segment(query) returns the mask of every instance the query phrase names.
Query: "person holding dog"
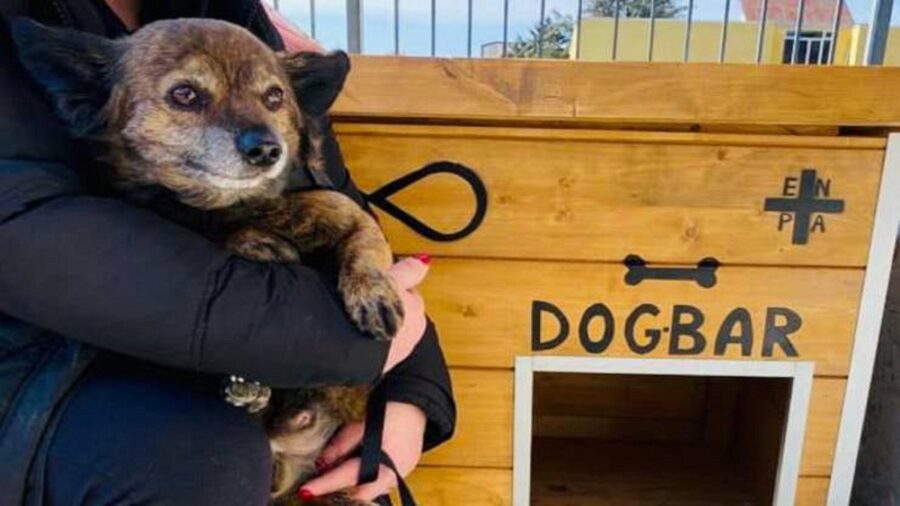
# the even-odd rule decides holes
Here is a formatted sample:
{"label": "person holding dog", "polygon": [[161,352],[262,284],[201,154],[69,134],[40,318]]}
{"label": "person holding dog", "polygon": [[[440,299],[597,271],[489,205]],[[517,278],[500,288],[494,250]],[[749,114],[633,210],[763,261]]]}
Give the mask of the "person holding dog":
{"label": "person holding dog", "polygon": [[[390,346],[359,334],[345,315],[327,276],[300,265],[257,264],[236,258],[183,226],[166,221],[156,214],[92,192],[84,152],[64,131],[44,99],[19,66],[4,22],[0,28],[0,418],[0,504],[83,504],[262,505],[268,503],[272,458],[264,432],[244,411],[227,405],[221,398],[221,373],[239,372],[271,384],[371,383],[380,377],[388,401],[382,447],[404,475],[413,470],[422,452],[448,440],[455,427],[456,412],[447,368],[432,325],[427,320],[417,286],[428,272],[428,255],[401,260],[391,269],[407,318]],[[152,20],[180,17],[211,17],[242,25],[275,49],[318,50],[318,46],[271,13],[257,0],[153,0],[0,0],[3,18],[26,15],[49,25],[63,26],[110,38],[125,35]],[[310,498],[356,485],[359,461],[351,456],[362,440],[363,424],[352,424],[337,434],[318,462],[323,474],[303,486],[301,496]],[[340,190],[362,204],[362,199],[342,164],[338,146],[332,141],[327,171]],[[377,480],[356,490],[356,498],[371,501],[387,492],[397,478],[383,466]],[[184,211],[184,226],[216,227],[199,212]]]}

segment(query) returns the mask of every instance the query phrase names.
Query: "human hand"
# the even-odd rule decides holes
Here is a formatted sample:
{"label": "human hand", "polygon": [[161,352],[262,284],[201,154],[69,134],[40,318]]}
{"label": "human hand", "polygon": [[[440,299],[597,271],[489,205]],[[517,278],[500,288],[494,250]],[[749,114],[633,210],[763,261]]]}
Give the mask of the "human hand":
{"label": "human hand", "polygon": [[[311,480],[302,486],[298,495],[305,500],[310,500],[316,497],[355,487],[357,483],[361,461],[358,457],[342,460],[360,446],[365,428],[363,421],[345,425],[335,436],[324,450],[316,465],[320,470],[331,469],[320,476]],[[401,475],[405,477],[415,468],[421,458],[426,420],[424,412],[416,406],[400,402],[388,402],[386,407],[384,431],[382,438],[382,449],[391,457]],[[363,501],[370,501],[389,492],[397,483],[397,476],[386,466],[381,464],[377,479],[373,482],[359,486],[350,494],[353,498]]]}
{"label": "human hand", "polygon": [[[424,302],[415,288],[427,275],[431,259],[428,255],[420,254],[400,260],[390,268],[389,274],[404,306],[404,320],[396,335],[390,342],[390,349],[383,370],[385,374],[410,355],[423,336],[427,325]],[[353,487],[357,484],[360,462],[359,458],[343,460],[361,444],[365,426],[362,421],[348,424],[336,435],[325,449],[317,463],[319,470],[328,469],[340,462],[337,467],[306,483],[298,493],[305,500]],[[415,468],[421,456],[426,421],[426,417],[420,408],[407,403],[387,402],[381,448],[391,457],[400,473],[405,476]],[[396,477],[389,468],[381,464],[376,481],[358,487],[353,494],[353,498],[368,501],[385,494],[398,483]]]}
{"label": "human hand", "polygon": [[431,260],[429,256],[424,254],[419,254],[404,259],[394,264],[389,270],[389,274],[400,297],[404,308],[404,317],[402,325],[395,336],[390,342],[390,348],[383,369],[384,375],[410,355],[423,336],[427,325],[424,302],[421,296],[415,288],[420,284],[427,274]]}

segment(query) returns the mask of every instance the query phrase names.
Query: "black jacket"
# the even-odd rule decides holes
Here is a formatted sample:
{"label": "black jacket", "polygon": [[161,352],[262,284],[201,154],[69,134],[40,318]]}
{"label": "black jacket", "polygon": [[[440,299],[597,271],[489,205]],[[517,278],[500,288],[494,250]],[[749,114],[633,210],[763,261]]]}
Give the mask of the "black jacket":
{"label": "black jacket", "polygon": [[[18,504],[26,494],[26,482],[43,436],[52,429],[54,411],[84,371],[99,354],[115,352],[171,367],[212,374],[235,373],[279,387],[377,381],[388,347],[360,334],[345,316],[330,278],[304,266],[257,263],[238,258],[188,228],[117,200],[95,196],[85,191],[77,172],[88,167],[77,143],[70,140],[44,100],[17,64],[4,22],[0,28],[0,464],[0,504]],[[429,418],[425,444],[429,448],[446,440],[455,428],[455,409],[448,372],[432,326],[412,356],[384,379],[389,398],[419,405]],[[276,49],[283,45],[257,0],[154,0],[145,2],[144,21],[170,17],[214,17],[245,26]],[[101,0],[0,0],[0,11],[5,16],[27,14],[49,24],[64,25],[107,36],[116,34]],[[330,176],[349,196],[362,200],[345,170],[336,143],[332,148]],[[192,217],[193,224],[205,224],[202,214]]]}

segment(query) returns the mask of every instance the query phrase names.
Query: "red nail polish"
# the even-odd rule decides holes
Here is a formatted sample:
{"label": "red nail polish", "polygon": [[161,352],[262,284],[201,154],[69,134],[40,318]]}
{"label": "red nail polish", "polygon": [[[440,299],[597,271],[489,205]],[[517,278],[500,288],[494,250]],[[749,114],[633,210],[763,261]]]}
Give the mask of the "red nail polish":
{"label": "red nail polish", "polygon": [[418,253],[413,255],[413,257],[417,259],[421,262],[426,265],[428,265],[432,262],[431,256],[425,253]]}
{"label": "red nail polish", "polygon": [[316,497],[317,496],[307,489],[303,488],[301,488],[298,492],[297,494],[300,499],[305,501],[309,501],[315,499]]}

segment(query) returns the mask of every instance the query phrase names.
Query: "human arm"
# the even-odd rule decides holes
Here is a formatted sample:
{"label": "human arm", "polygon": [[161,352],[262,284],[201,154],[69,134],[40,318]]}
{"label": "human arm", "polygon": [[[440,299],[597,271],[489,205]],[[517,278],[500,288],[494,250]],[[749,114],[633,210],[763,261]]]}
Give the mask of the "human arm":
{"label": "human arm", "polygon": [[[381,447],[391,458],[401,476],[406,476],[416,467],[423,452],[443,442],[452,434],[455,424],[455,408],[446,366],[437,343],[433,325],[429,321],[425,336],[409,359],[386,375],[381,386],[388,400],[386,408]],[[301,495],[310,498],[355,486],[359,477],[360,459],[350,455],[360,446],[365,430],[365,422],[354,422],[343,427],[324,450],[316,466],[325,473],[302,485]],[[386,493],[397,484],[397,476],[386,465],[381,465],[376,480],[358,487],[353,494],[357,499],[370,501]],[[412,259],[405,259],[392,267],[392,274],[401,288],[415,286],[423,279],[427,269],[427,262],[417,262]],[[418,296],[414,291],[410,291],[415,301]],[[412,309],[422,311],[417,306]],[[437,358],[440,363],[432,363]]]}

